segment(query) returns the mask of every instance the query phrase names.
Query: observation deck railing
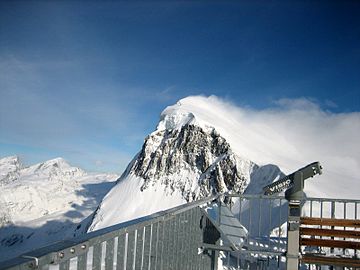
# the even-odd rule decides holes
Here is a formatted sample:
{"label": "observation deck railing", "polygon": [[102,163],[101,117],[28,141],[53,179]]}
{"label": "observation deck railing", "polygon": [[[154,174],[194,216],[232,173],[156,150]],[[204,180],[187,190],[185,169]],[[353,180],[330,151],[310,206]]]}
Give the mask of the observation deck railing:
{"label": "observation deck railing", "polygon": [[[32,269],[51,270],[85,269],[100,270],[164,270],[173,269],[177,270],[196,269],[206,270],[225,269],[286,269],[286,248],[288,244],[287,226],[289,206],[284,196],[222,194],[179,206],[175,208],[92,232],[77,238],[62,242],[27,253],[22,256],[0,263],[0,270],[28,270]],[[313,198],[306,198],[302,210],[301,217],[359,219],[360,213],[360,200]],[[226,239],[226,231],[219,231],[229,214],[224,212],[225,207],[231,208],[233,216],[247,229],[247,237],[243,246],[238,249],[232,249]],[[320,253],[339,254],[359,259],[359,250],[323,248],[315,251]],[[216,224],[205,215],[204,206],[212,202],[219,205],[215,210],[218,218]],[[313,265],[299,263],[299,269],[313,269]],[[309,250],[304,250],[299,247],[299,252],[305,253]]]}

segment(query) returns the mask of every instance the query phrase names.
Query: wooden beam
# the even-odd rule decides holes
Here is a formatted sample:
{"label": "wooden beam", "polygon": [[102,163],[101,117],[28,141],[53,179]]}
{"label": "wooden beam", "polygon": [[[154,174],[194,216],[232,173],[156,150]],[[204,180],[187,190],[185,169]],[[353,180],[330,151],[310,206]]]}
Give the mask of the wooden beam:
{"label": "wooden beam", "polygon": [[329,239],[323,239],[305,238],[301,238],[300,241],[300,245],[307,246],[329,247],[336,248],[358,249],[360,249],[360,242],[352,241],[333,240]]}
{"label": "wooden beam", "polygon": [[343,230],[327,229],[313,228],[305,227],[301,227],[300,230],[300,234],[302,235],[319,236],[336,237],[345,238],[349,238],[360,239],[360,231],[350,230]]}
{"label": "wooden beam", "polygon": [[303,263],[311,264],[326,265],[336,266],[345,267],[360,267],[360,260],[358,259],[349,258],[335,257],[327,257],[310,254],[306,254],[302,256],[301,261]]}
{"label": "wooden beam", "polygon": [[348,219],[341,219],[321,218],[315,218],[305,217],[301,217],[300,223],[303,225],[311,225],[328,226],[347,227],[351,227],[360,228],[360,220]]}

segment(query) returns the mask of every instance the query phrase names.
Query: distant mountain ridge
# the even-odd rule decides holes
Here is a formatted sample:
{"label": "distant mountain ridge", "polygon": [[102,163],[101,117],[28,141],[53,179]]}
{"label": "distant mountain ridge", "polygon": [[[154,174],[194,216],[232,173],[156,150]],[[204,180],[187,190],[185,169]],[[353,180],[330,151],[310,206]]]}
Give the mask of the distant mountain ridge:
{"label": "distant mountain ridge", "polygon": [[0,261],[25,251],[71,237],[81,221],[93,213],[100,201],[115,183],[119,175],[99,173],[88,173],[81,169],[70,165],[64,158],[57,158],[26,167],[21,162],[17,156],[0,158]]}
{"label": "distant mountain ridge", "polygon": [[86,172],[79,168],[70,166],[63,158],[58,158],[54,159],[27,167],[23,166],[17,155],[0,159],[0,186],[2,192],[0,196],[0,203],[2,203],[2,212],[6,212],[8,216],[13,217],[6,222],[20,221],[23,222],[39,218],[45,215],[60,211],[66,211],[68,202],[74,200],[70,194],[73,194],[75,190],[81,188],[81,179],[87,176]]}

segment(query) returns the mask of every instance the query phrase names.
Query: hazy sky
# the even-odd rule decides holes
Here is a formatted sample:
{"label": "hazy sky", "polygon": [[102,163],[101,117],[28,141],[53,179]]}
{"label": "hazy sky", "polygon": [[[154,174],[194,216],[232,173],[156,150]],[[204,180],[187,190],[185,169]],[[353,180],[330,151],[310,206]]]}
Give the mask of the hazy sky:
{"label": "hazy sky", "polygon": [[162,110],[187,95],[215,95],[240,107],[262,112],[282,104],[277,101],[304,98],[319,106],[321,111],[339,115],[360,111],[360,1],[305,1],[194,1],[119,2],[103,1],[0,1],[0,157],[17,154],[28,164],[62,156],[73,164],[92,171],[112,171],[121,173],[125,166],[141,147],[144,137],[155,128]]}

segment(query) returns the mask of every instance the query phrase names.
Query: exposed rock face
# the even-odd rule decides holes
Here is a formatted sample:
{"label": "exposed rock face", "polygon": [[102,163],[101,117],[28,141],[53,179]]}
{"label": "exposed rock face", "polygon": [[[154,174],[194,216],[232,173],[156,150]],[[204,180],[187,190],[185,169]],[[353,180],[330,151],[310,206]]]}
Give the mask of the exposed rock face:
{"label": "exposed rock face", "polygon": [[199,126],[191,124],[185,124],[179,129],[167,129],[155,132],[147,137],[140,152],[137,157],[129,166],[122,178],[130,174],[140,177],[144,179],[144,183],[140,189],[143,190],[159,181],[167,188],[170,193],[176,189],[180,189],[184,197],[189,201],[202,197],[207,196],[212,193],[225,192],[229,190],[239,193],[242,193],[248,184],[252,170],[255,164],[249,161],[244,161],[234,154],[226,140],[217,133],[215,129],[211,128],[205,130]]}
{"label": "exposed rock face", "polygon": [[11,182],[15,181],[19,178],[20,172],[20,170],[24,167],[17,156],[9,156],[11,157],[7,157],[0,159],[0,185],[4,185]]}

